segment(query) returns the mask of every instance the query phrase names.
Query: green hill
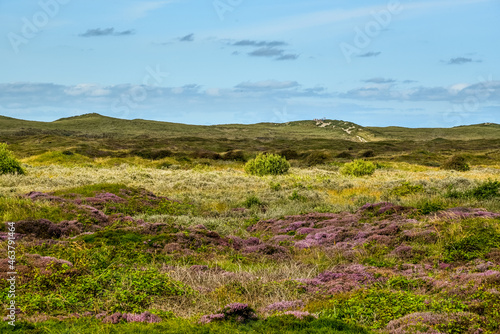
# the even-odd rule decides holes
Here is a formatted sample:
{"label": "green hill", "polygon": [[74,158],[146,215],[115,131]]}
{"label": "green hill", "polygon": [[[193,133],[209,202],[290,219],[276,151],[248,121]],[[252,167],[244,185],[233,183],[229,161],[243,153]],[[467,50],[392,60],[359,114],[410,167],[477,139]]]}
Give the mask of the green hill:
{"label": "green hill", "polygon": [[66,151],[80,154],[91,158],[137,156],[155,159],[159,157],[171,155],[219,159],[221,154],[230,151],[243,151],[246,156],[265,151],[276,152],[284,152],[299,159],[304,159],[313,152],[322,152],[330,159],[340,156],[346,159],[351,158],[370,156],[392,160],[400,160],[412,162],[427,162],[432,159],[440,161],[455,152],[482,154],[482,161],[496,160],[500,150],[500,125],[492,123],[444,128],[364,127],[354,123],[340,120],[307,120],[282,123],[228,124],[204,126],[145,120],[141,119],[127,120],[104,116],[94,113],[59,119],[52,122],[29,121],[0,116],[0,141],[10,144],[16,155],[22,157],[37,155],[49,151]]}

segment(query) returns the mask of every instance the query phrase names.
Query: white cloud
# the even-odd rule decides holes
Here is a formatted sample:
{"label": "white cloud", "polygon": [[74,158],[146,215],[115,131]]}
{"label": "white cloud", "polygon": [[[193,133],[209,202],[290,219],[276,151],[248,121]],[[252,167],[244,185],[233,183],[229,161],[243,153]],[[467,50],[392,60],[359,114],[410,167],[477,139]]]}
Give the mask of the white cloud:
{"label": "white cloud", "polygon": [[253,82],[243,82],[237,85],[235,88],[253,90],[263,90],[280,89],[284,89],[297,87],[300,85],[295,81],[283,81],[269,80],[264,81]]}
{"label": "white cloud", "polygon": [[92,84],[80,84],[78,85],[66,88],[64,91],[65,93],[71,96],[82,96],[97,97],[106,96],[112,93],[109,89],[100,88],[102,87]]}

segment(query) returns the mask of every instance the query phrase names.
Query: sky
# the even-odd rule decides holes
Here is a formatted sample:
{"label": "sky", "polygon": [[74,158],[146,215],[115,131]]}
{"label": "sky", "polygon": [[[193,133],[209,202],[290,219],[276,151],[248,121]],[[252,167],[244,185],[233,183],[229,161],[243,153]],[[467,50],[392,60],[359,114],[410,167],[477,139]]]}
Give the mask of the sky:
{"label": "sky", "polygon": [[392,0],[388,1],[316,0],[145,0],[28,0],[18,1],[0,0],[0,115],[30,120],[47,121],[89,113],[127,119],[143,119],[202,125],[237,123],[283,122],[323,118],[350,121],[366,126],[447,127],[488,122],[500,123],[500,0]]}

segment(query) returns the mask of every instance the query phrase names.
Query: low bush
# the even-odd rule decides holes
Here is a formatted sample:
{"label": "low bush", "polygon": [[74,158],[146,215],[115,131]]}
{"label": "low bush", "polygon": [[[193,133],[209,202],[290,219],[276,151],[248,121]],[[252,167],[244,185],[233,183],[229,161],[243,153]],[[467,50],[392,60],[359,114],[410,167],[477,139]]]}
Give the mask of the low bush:
{"label": "low bush", "polygon": [[416,204],[416,207],[419,213],[422,214],[426,215],[430,213],[435,212],[446,209],[447,207],[445,203],[445,202],[438,198],[434,198],[432,199],[427,198],[420,201]]}
{"label": "low bush", "polygon": [[322,152],[312,152],[305,158],[305,162],[307,166],[313,166],[317,165],[322,164],[327,160],[328,160],[328,156],[326,153]]}
{"label": "low bush", "polygon": [[249,197],[243,202],[243,206],[247,208],[250,208],[254,206],[259,206],[263,205],[262,201],[257,197],[254,195],[253,195]]}
{"label": "low bush", "polygon": [[24,170],[21,166],[19,162],[15,158],[10,150],[8,150],[8,145],[4,143],[0,143],[0,174],[25,174]]}
{"label": "low bush", "polygon": [[273,154],[260,154],[255,158],[247,162],[245,166],[245,170],[248,174],[261,176],[268,175],[277,175],[284,174],[288,171],[290,167],[290,163],[284,158],[279,155]]}
{"label": "low bush", "polygon": [[352,159],[352,154],[347,151],[344,151],[336,155],[336,158],[347,159]]}
{"label": "low bush", "polygon": [[487,200],[495,198],[500,196],[500,181],[495,181],[489,180],[482,183],[475,187],[465,191],[459,191],[452,188],[454,187],[450,187],[444,195],[444,197],[449,198],[473,198],[479,200]]}
{"label": "low bush", "polygon": [[299,158],[299,153],[298,155],[297,151],[290,149],[285,149],[279,152],[280,155],[288,160],[297,159]]}
{"label": "low bush", "polygon": [[470,166],[467,164],[466,159],[462,156],[458,155],[454,155],[441,166],[441,168],[447,170],[451,170],[462,171],[462,172],[470,170]]}
{"label": "low bush", "polygon": [[133,155],[140,157],[144,159],[153,160],[159,160],[167,157],[171,157],[173,154],[171,150],[165,149],[154,150],[150,149],[143,149],[141,150],[132,150],[130,153]]}
{"label": "low bush", "polygon": [[246,162],[246,159],[243,151],[239,150],[230,150],[232,151],[228,151],[221,156],[223,160],[229,161],[233,161]]}
{"label": "low bush", "polygon": [[471,197],[481,200],[490,199],[500,196],[500,181],[493,181],[489,180],[487,181],[482,183],[468,192],[466,194],[470,196]]}
{"label": "low bush", "polygon": [[500,247],[500,233],[493,223],[481,219],[479,220],[472,220],[468,221],[465,230],[461,232],[459,237],[456,237],[445,242],[444,249],[444,257],[446,262],[461,261],[467,261],[484,257],[491,249]]}
{"label": "low bush", "polygon": [[373,150],[368,150],[363,152],[359,155],[363,158],[375,157],[375,154]]}
{"label": "low bush", "polygon": [[371,162],[366,161],[362,160],[355,160],[351,163],[347,163],[341,168],[340,172],[345,175],[355,176],[358,177],[366,175],[372,175],[376,169],[376,165]]}

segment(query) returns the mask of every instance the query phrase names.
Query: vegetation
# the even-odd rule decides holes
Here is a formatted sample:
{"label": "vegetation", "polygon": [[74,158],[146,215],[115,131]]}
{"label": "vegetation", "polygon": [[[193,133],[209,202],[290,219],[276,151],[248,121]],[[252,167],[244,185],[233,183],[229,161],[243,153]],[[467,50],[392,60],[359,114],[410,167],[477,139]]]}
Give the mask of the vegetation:
{"label": "vegetation", "polygon": [[470,170],[470,166],[467,164],[466,159],[462,156],[458,155],[454,155],[442,165],[442,169],[454,170],[463,172],[468,171]]}
{"label": "vegetation", "polygon": [[375,172],[376,168],[375,164],[371,162],[363,160],[354,160],[354,161],[350,163],[347,163],[342,167],[341,172],[342,174],[347,175],[358,177],[367,175],[371,175]]}
{"label": "vegetation", "polygon": [[[16,226],[17,315],[16,328],[0,322],[1,333],[445,333],[497,333],[500,329],[500,162],[491,125],[443,129],[438,137],[422,143],[411,142],[428,131],[363,128],[355,133],[371,132],[371,142],[362,143],[346,137],[346,131],[317,126],[312,122],[292,122],[287,125],[263,124],[252,126],[231,125],[205,128],[185,126],[171,137],[161,137],[160,130],[172,125],[143,121],[119,121],[92,115],[46,123],[0,120],[0,131],[27,173],[0,174],[0,244],[7,250],[9,227]],[[264,161],[278,162],[270,170],[287,170],[267,177],[248,176],[245,160],[263,151],[283,153],[258,155]],[[471,171],[466,174],[438,167],[455,152],[455,146],[464,149]],[[0,316],[7,316],[9,286],[5,276],[9,263],[5,256],[0,261]],[[273,139],[245,139],[242,131],[273,133]],[[151,127],[151,147],[145,145],[139,130],[132,126]],[[112,120],[128,137],[112,132]],[[85,134],[76,124],[93,124]],[[483,140],[495,144],[486,149]],[[354,124],[337,122],[336,127]],[[366,160],[346,161],[363,156]]]}
{"label": "vegetation", "polygon": [[278,155],[274,154],[258,154],[257,157],[249,161],[245,165],[245,170],[248,174],[261,176],[268,175],[280,175],[286,173],[290,167],[290,163],[284,158]]}
{"label": "vegetation", "polygon": [[12,153],[8,148],[7,144],[3,143],[0,143],[0,174],[24,174],[25,172],[18,161],[15,158]]}

